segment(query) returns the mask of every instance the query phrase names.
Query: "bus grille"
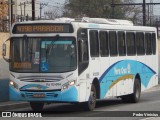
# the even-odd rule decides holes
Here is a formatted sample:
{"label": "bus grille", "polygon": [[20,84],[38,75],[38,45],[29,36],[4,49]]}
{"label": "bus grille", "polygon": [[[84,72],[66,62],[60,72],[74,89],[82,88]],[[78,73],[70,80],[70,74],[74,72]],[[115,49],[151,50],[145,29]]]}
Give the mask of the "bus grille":
{"label": "bus grille", "polygon": [[63,77],[59,76],[45,76],[41,77],[37,76],[23,76],[25,77],[21,77],[17,78],[21,80],[19,81],[32,82],[56,82],[61,80],[64,79]]}

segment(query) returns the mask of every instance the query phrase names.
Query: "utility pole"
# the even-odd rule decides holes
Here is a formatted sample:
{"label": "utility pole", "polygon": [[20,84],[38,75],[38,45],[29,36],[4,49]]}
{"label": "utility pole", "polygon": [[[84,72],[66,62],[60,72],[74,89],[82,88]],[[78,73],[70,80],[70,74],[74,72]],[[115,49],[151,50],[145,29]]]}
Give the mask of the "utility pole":
{"label": "utility pole", "polygon": [[26,19],[25,12],[26,3],[24,1],[24,21]]}
{"label": "utility pole", "polygon": [[111,4],[112,10],[112,18],[113,20],[115,15],[114,12],[115,14],[115,9],[114,0],[112,0],[112,6]]}
{"label": "utility pole", "polygon": [[40,3],[40,9],[39,7],[40,11],[40,20],[42,16],[42,9],[49,4],[44,3]]}
{"label": "utility pole", "polygon": [[41,19],[42,7],[42,3],[40,3],[40,19]]}
{"label": "utility pole", "polygon": [[150,4],[151,2],[150,7],[150,25],[152,25],[152,21],[153,13],[153,5],[151,5],[153,2],[153,0],[150,0]]}
{"label": "utility pole", "polygon": [[34,22],[35,18],[35,0],[32,0],[32,19]]}
{"label": "utility pole", "polygon": [[146,9],[145,0],[143,0],[143,6],[142,4],[143,8],[143,26],[146,26]]}
{"label": "utility pole", "polygon": [[19,4],[21,11],[21,23],[22,21],[22,3],[20,1],[20,6]]}
{"label": "utility pole", "polygon": [[8,1],[9,7],[8,6],[9,14],[9,30],[11,33],[12,23],[12,17],[10,16],[12,16],[11,12],[12,14],[11,10],[13,10],[11,8],[12,4],[12,0],[10,0]]}

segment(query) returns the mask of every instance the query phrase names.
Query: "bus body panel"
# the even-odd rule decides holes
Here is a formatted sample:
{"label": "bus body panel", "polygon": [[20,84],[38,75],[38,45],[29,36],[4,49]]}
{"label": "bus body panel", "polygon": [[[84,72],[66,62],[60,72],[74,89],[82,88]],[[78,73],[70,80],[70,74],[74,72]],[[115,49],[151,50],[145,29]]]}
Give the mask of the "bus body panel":
{"label": "bus body panel", "polygon": [[[54,74],[50,73],[17,73],[11,72],[10,79],[18,85],[18,89],[16,89],[10,86],[9,90],[10,92],[10,100],[23,101],[32,101],[55,102],[84,102],[89,100],[90,93],[93,80],[97,79],[99,81],[100,89],[100,99],[104,99],[109,97],[113,97],[126,95],[134,93],[133,92],[134,81],[137,74],[140,76],[141,84],[141,91],[143,91],[154,86],[158,84],[158,44],[156,44],[156,55],[147,55],[139,56],[141,55],[129,56],[114,56],[100,57],[102,56],[96,57],[91,57],[90,52],[90,47],[89,32],[90,30],[105,31],[128,31],[155,32],[156,34],[156,29],[151,27],[132,26],[114,25],[110,25],[90,23],[86,23],[72,22],[71,24],[73,25],[74,31],[73,33],[57,33],[61,36],[71,36],[75,37],[78,42],[77,33],[77,29],[82,28],[88,29],[88,35],[89,57],[89,63],[87,68],[78,76],[78,70],[72,71],[74,72]],[[53,91],[49,91],[41,92],[42,91],[34,92],[30,92],[22,90],[30,87],[45,88],[49,87],[45,84],[51,85],[51,82],[42,83],[38,82],[22,82],[17,76],[27,76],[27,75],[31,76],[35,75],[36,76],[41,76],[41,77],[49,75],[59,75],[63,76],[63,80],[55,83],[59,86],[54,86],[50,87]],[[51,37],[56,36],[56,33],[43,33],[45,34],[27,34],[28,37]],[[63,85],[72,80],[76,80],[76,84],[63,91],[61,91]],[[47,97],[41,98],[34,98],[33,95],[37,93],[42,93]],[[23,37],[23,33],[18,35],[14,34],[13,33],[11,37]],[[72,73],[71,78],[67,79],[66,80],[64,76]],[[20,92],[19,88],[23,88]],[[43,23],[42,21],[38,23]],[[57,92],[53,90],[58,90]],[[156,40],[157,43],[157,37]]]}

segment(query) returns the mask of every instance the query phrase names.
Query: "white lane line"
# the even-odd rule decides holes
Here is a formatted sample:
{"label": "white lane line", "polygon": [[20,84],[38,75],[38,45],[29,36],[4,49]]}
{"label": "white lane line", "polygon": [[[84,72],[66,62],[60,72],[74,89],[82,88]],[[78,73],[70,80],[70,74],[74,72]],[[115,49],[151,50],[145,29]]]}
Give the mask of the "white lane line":
{"label": "white lane line", "polygon": [[25,102],[23,103],[12,103],[8,104],[0,105],[0,107],[5,106],[15,105],[26,104],[30,104]]}
{"label": "white lane line", "polygon": [[119,109],[110,109],[112,110],[108,110],[111,111],[119,111]]}
{"label": "white lane line", "polygon": [[116,109],[111,108],[113,109],[106,108],[102,108],[98,110],[94,110],[97,111],[119,111],[119,109],[115,108]]}
{"label": "white lane line", "polygon": [[157,117],[148,117],[150,118],[145,118],[139,120],[150,120],[155,118]]}

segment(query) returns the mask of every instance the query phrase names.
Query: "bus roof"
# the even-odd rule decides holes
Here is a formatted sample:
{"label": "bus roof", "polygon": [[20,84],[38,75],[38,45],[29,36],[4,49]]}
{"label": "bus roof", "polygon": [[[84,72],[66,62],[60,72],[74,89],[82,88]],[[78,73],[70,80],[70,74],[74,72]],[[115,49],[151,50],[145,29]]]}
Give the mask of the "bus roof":
{"label": "bus roof", "polygon": [[113,19],[99,18],[91,18],[87,17],[79,18],[68,18],[62,17],[64,18],[57,18],[53,20],[44,20],[32,21],[18,22],[18,24],[25,23],[25,24],[30,23],[43,23],[47,22],[48,23],[54,23],[52,22],[57,23],[68,23],[75,22],[90,23],[104,24],[113,25],[128,25],[133,26],[133,22],[128,20]]}
{"label": "bus roof", "polygon": [[134,26],[132,22],[128,20],[111,19],[101,18],[92,18],[84,17],[82,18],[75,19],[73,18],[57,18],[54,20],[43,20],[33,21],[29,21],[14,23],[17,24],[27,24],[42,23],[42,24],[45,23],[69,23],[74,24],[78,29],[78,27],[85,28],[90,28],[94,29],[92,28],[98,29],[96,28],[107,29],[105,28],[110,29],[129,30],[134,30],[139,31],[137,30],[143,31],[141,30],[146,31],[156,31],[156,28],[155,27],[141,26]]}

